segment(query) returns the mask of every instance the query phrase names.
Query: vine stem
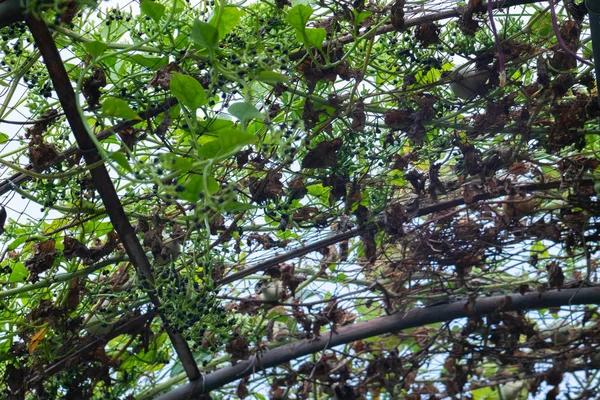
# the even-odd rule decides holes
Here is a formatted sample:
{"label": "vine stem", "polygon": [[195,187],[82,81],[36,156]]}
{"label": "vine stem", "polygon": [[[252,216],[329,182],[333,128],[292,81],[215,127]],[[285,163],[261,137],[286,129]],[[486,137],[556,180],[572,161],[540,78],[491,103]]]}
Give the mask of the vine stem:
{"label": "vine stem", "polygon": [[500,79],[499,87],[504,87],[506,83],[506,79],[505,60],[501,41],[498,35],[493,14],[492,2],[488,1],[487,4],[487,10],[489,18],[491,30],[495,40],[498,54],[499,71]]}
{"label": "vine stem", "polygon": [[553,29],[559,45],[564,52],[582,63],[589,66],[593,66],[593,64],[579,56],[568,47],[561,36],[560,31],[558,26],[558,22],[555,9],[554,0],[549,0],[551,15]]}

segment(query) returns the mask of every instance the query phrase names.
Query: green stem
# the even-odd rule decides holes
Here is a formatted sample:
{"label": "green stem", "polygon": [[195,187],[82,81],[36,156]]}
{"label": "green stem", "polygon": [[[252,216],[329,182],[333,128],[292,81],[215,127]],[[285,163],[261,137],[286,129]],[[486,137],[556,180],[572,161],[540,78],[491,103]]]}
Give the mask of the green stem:
{"label": "green stem", "polygon": [[118,258],[116,259],[109,259],[96,264],[71,273],[59,274],[52,278],[45,278],[33,284],[24,285],[17,288],[1,291],[0,292],[0,298],[3,298],[21,294],[50,286],[57,283],[65,282],[80,276],[85,276],[100,269],[112,264],[115,264],[124,260],[123,258]]}
{"label": "green stem", "polygon": [[2,104],[0,107],[0,119],[5,119],[11,113],[12,109],[7,113],[6,112],[7,108],[9,107],[10,101],[16,90],[22,77],[24,76],[25,72],[29,70],[37,61],[41,55],[39,52],[32,56],[31,60],[24,65],[19,71],[15,73],[14,79],[12,80],[11,85],[7,93],[3,97]]}

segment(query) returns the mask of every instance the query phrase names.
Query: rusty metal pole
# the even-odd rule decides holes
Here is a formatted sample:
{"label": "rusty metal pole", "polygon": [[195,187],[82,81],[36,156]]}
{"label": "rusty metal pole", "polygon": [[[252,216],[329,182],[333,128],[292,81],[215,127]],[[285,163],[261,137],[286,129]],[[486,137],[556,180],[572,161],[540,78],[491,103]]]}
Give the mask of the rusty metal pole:
{"label": "rusty metal pole", "polygon": [[0,28],[6,27],[13,23],[21,20],[24,18],[23,11],[21,7],[21,0],[0,0]]}
{"label": "rusty metal pole", "polygon": [[[596,79],[596,86],[598,90],[600,79],[600,63],[598,62],[600,59],[600,0],[586,0],[585,5],[588,10],[589,14],[590,27],[592,40],[593,54],[595,67]],[[600,104],[600,96],[598,96],[598,100]]]}

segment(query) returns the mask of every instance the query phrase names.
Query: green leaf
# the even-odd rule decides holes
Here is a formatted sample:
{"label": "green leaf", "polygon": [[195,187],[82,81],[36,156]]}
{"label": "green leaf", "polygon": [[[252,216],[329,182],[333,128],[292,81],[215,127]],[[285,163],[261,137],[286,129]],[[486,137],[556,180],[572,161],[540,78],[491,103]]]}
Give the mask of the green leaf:
{"label": "green leaf", "polygon": [[198,122],[199,132],[202,134],[211,134],[215,135],[218,131],[235,129],[235,125],[233,121],[224,119],[214,118],[215,119],[210,119]]}
{"label": "green leaf", "polygon": [[179,104],[174,105],[169,111],[169,115],[171,119],[175,119],[179,117],[181,113],[181,108]]}
{"label": "green leaf", "polygon": [[197,20],[195,20],[194,24],[191,31],[191,39],[198,45],[206,48],[210,50],[215,50],[218,46],[218,41],[219,36],[218,29],[212,25],[208,23]]}
{"label": "green leaf", "polygon": [[289,76],[275,72],[271,71],[261,71],[257,79],[262,82],[264,82],[269,84],[286,83],[290,81]]}
{"label": "green leaf", "polygon": [[194,77],[173,72],[173,76],[170,82],[170,89],[174,96],[178,99],[180,103],[188,107],[194,111],[203,105],[207,103],[206,92],[200,83]]}
{"label": "green leaf", "polygon": [[310,185],[306,187],[308,194],[309,194],[316,197],[328,196],[331,189],[332,188],[326,187],[325,187],[320,183],[314,185]]}
{"label": "green leaf", "polygon": [[312,8],[310,6],[304,5],[299,4],[291,8],[286,17],[286,21],[299,32],[304,31],[306,24],[313,12]]}
{"label": "green leaf", "polygon": [[354,19],[354,24],[357,25],[358,25],[363,21],[372,15],[372,12],[368,11],[363,11],[359,13],[358,13],[354,10],[353,9]]}
{"label": "green leaf", "polygon": [[117,98],[110,97],[106,98],[102,104],[102,112],[105,116],[121,118],[130,120],[135,119],[142,120],[139,116],[129,105],[125,100]]}
{"label": "green leaf", "polygon": [[551,15],[548,11],[540,10],[532,15],[531,20],[535,22],[528,24],[526,31],[530,32],[537,36],[542,37],[549,37],[550,35],[554,35]]}
{"label": "green leaf", "polygon": [[253,105],[247,102],[239,102],[231,105],[228,109],[229,113],[237,118],[241,121],[243,127],[245,127],[248,121],[254,118],[263,118],[263,114],[258,111]]}
{"label": "green leaf", "polygon": [[543,258],[549,257],[549,253],[547,248],[542,241],[536,241],[531,245],[530,250],[530,256],[534,256],[534,255],[538,257]]}
{"label": "green leaf", "polygon": [[190,159],[179,156],[172,153],[163,153],[158,156],[159,161],[164,169],[174,170],[189,171],[193,169],[193,163]]}
{"label": "green leaf", "polygon": [[499,399],[498,391],[493,388],[489,387],[482,387],[484,388],[475,389],[471,391],[474,400],[495,400]]}
{"label": "green leaf", "polygon": [[218,18],[218,14],[216,12],[210,22],[212,25],[217,27],[218,33],[218,40],[223,39],[227,34],[231,33],[233,29],[238,23],[242,15],[242,11],[236,6],[229,5],[225,6],[220,16],[218,25],[216,19]]}
{"label": "green leaf", "polygon": [[27,277],[29,273],[23,263],[19,262],[18,262],[12,265],[12,271],[9,278],[9,282],[20,282],[24,281]]}
{"label": "green leaf", "polygon": [[222,207],[224,211],[233,212],[237,212],[244,211],[257,208],[257,207],[251,204],[248,204],[235,201],[231,200],[233,201],[228,201],[224,203]]}
{"label": "green leaf", "polygon": [[255,142],[256,138],[253,134],[249,134],[239,130],[225,130],[219,132],[216,139],[209,142],[200,147],[198,151],[199,156],[206,158],[214,158],[233,151],[237,148]]}
{"label": "green leaf", "polygon": [[132,173],[132,169],[130,164],[129,163],[125,154],[121,152],[112,152],[110,153],[109,154],[109,158],[114,161],[120,166],[124,169]]}
{"label": "green leaf", "polygon": [[7,134],[3,133],[0,133],[0,144],[5,143],[7,142],[9,138]]}
{"label": "green leaf", "polygon": [[286,17],[286,21],[296,30],[296,35],[299,42],[307,44],[307,45],[320,46],[324,40],[326,35],[325,29],[321,28],[306,28],[306,24],[309,20],[313,12],[312,8],[306,5],[298,4],[291,9]]}
{"label": "green leaf", "polygon": [[326,35],[326,30],[323,28],[306,28],[305,33],[308,39],[309,44],[316,47],[320,47],[325,39]]}
{"label": "green leaf", "polygon": [[7,250],[9,251],[14,250],[17,248],[28,239],[28,236],[26,235],[22,236],[17,237],[14,241],[13,241],[9,244]]}
{"label": "green leaf", "polygon": [[134,55],[130,56],[126,60],[131,60],[140,65],[153,70],[157,70],[162,67],[168,64],[168,56],[162,57],[163,58],[146,56],[139,54]]}
{"label": "green leaf", "polygon": [[102,53],[103,54],[107,47],[107,44],[103,42],[98,41],[95,41],[91,42],[87,42],[83,43],[83,45],[88,53],[91,55],[95,58],[99,57]]}
{"label": "green leaf", "polygon": [[174,9],[174,13],[175,15],[180,14],[184,11],[188,9],[187,3],[186,5],[183,0],[176,0],[176,3]]}
{"label": "green leaf", "polygon": [[165,13],[165,6],[157,2],[150,0],[142,0],[140,5],[140,9],[142,13],[148,16],[154,20],[154,21],[158,22]]}
{"label": "green leaf", "polygon": [[181,178],[178,182],[178,184],[186,188],[178,194],[179,198],[194,203],[198,202],[200,198],[200,194],[204,195],[212,195],[216,193],[220,190],[220,186],[217,180],[211,176],[207,177],[207,187],[204,183],[204,175],[191,174]]}

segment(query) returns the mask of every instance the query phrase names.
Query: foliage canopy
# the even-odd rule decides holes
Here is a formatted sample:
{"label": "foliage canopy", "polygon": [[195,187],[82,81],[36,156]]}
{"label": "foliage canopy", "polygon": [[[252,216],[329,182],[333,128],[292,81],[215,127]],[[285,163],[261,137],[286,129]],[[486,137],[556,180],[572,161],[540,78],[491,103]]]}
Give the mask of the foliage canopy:
{"label": "foliage canopy", "polygon": [[60,0],[28,2],[16,22],[0,17],[1,85],[0,126],[3,201],[0,271],[0,389],[11,398],[177,398],[171,390],[189,380],[206,383],[193,389],[216,398],[441,398],[512,399],[532,396],[589,398],[597,396],[600,334],[597,281],[599,161],[598,122],[600,117],[587,12],[579,1],[460,3],[445,1],[227,1],[151,0],[114,5]]}

